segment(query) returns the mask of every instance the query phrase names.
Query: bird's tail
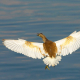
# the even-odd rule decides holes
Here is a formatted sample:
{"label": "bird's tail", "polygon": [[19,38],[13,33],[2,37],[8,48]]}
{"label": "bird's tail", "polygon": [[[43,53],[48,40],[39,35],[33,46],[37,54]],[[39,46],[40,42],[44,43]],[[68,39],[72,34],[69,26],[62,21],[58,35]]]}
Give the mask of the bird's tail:
{"label": "bird's tail", "polygon": [[58,62],[61,61],[61,56],[56,56],[56,58],[52,57],[51,59],[51,57],[47,57],[43,59],[44,64],[48,65],[50,68],[50,66],[54,66],[60,63]]}

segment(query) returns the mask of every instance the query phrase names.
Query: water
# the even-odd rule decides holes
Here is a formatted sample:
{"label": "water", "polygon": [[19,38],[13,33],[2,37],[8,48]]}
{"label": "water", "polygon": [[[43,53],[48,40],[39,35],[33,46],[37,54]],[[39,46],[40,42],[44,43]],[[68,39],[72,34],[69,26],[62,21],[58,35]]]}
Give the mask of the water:
{"label": "water", "polygon": [[37,59],[33,59],[28,57],[21,54],[18,54],[7,49],[2,43],[2,39],[16,39],[20,38],[25,39],[29,41],[40,42],[42,42],[42,40],[40,37],[36,36],[36,33],[42,32],[49,40],[55,41],[63,38],[66,37],[75,30],[80,31],[80,0],[66,0],[68,1],[62,0],[40,0],[13,0],[1,0],[0,3],[0,80],[61,80],[59,79],[68,80],[79,80],[80,78],[80,49],[79,49],[71,55],[70,55],[63,57],[59,64],[54,68],[55,67],[50,67],[50,72],[49,70],[45,70],[45,65],[42,60]]}

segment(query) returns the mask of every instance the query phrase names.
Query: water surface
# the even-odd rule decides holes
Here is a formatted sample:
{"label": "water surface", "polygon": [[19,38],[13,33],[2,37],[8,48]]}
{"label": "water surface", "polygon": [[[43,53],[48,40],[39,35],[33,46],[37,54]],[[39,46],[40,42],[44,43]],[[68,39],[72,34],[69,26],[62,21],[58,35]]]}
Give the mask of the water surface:
{"label": "water surface", "polygon": [[42,32],[49,40],[55,41],[63,38],[66,37],[75,30],[80,31],[80,1],[78,0],[66,0],[68,1],[62,0],[40,0],[13,0],[1,0],[0,3],[0,80],[72,80],[79,80],[80,78],[80,49],[79,49],[71,55],[66,56],[62,57],[62,61],[60,61],[59,65],[58,65],[54,68],[55,67],[50,67],[50,72],[49,70],[45,70],[45,65],[42,60],[37,59],[33,59],[28,57],[21,54],[16,53],[9,50],[2,44],[2,39],[16,39],[20,38],[25,39],[29,41],[38,42],[42,42],[42,40],[40,37],[36,36],[36,33]]}

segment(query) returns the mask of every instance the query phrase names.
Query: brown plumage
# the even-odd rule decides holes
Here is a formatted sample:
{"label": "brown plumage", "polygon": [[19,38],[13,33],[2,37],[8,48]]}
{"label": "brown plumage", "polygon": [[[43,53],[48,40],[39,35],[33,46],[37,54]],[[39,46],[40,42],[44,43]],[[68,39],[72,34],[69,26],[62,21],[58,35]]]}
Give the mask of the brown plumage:
{"label": "brown plumage", "polygon": [[45,53],[48,53],[51,58],[54,57],[55,58],[56,57],[57,49],[56,43],[49,40],[41,33],[39,33],[36,35],[42,38],[44,43],[43,42],[43,47],[45,51]]}

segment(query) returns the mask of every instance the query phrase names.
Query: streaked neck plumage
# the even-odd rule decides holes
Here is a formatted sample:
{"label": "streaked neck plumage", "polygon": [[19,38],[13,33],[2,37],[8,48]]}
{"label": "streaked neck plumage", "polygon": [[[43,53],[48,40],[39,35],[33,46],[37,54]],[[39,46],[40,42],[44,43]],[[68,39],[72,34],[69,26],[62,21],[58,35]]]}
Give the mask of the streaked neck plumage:
{"label": "streaked neck plumage", "polygon": [[38,36],[42,38],[44,43],[49,40],[41,33],[38,33]]}

